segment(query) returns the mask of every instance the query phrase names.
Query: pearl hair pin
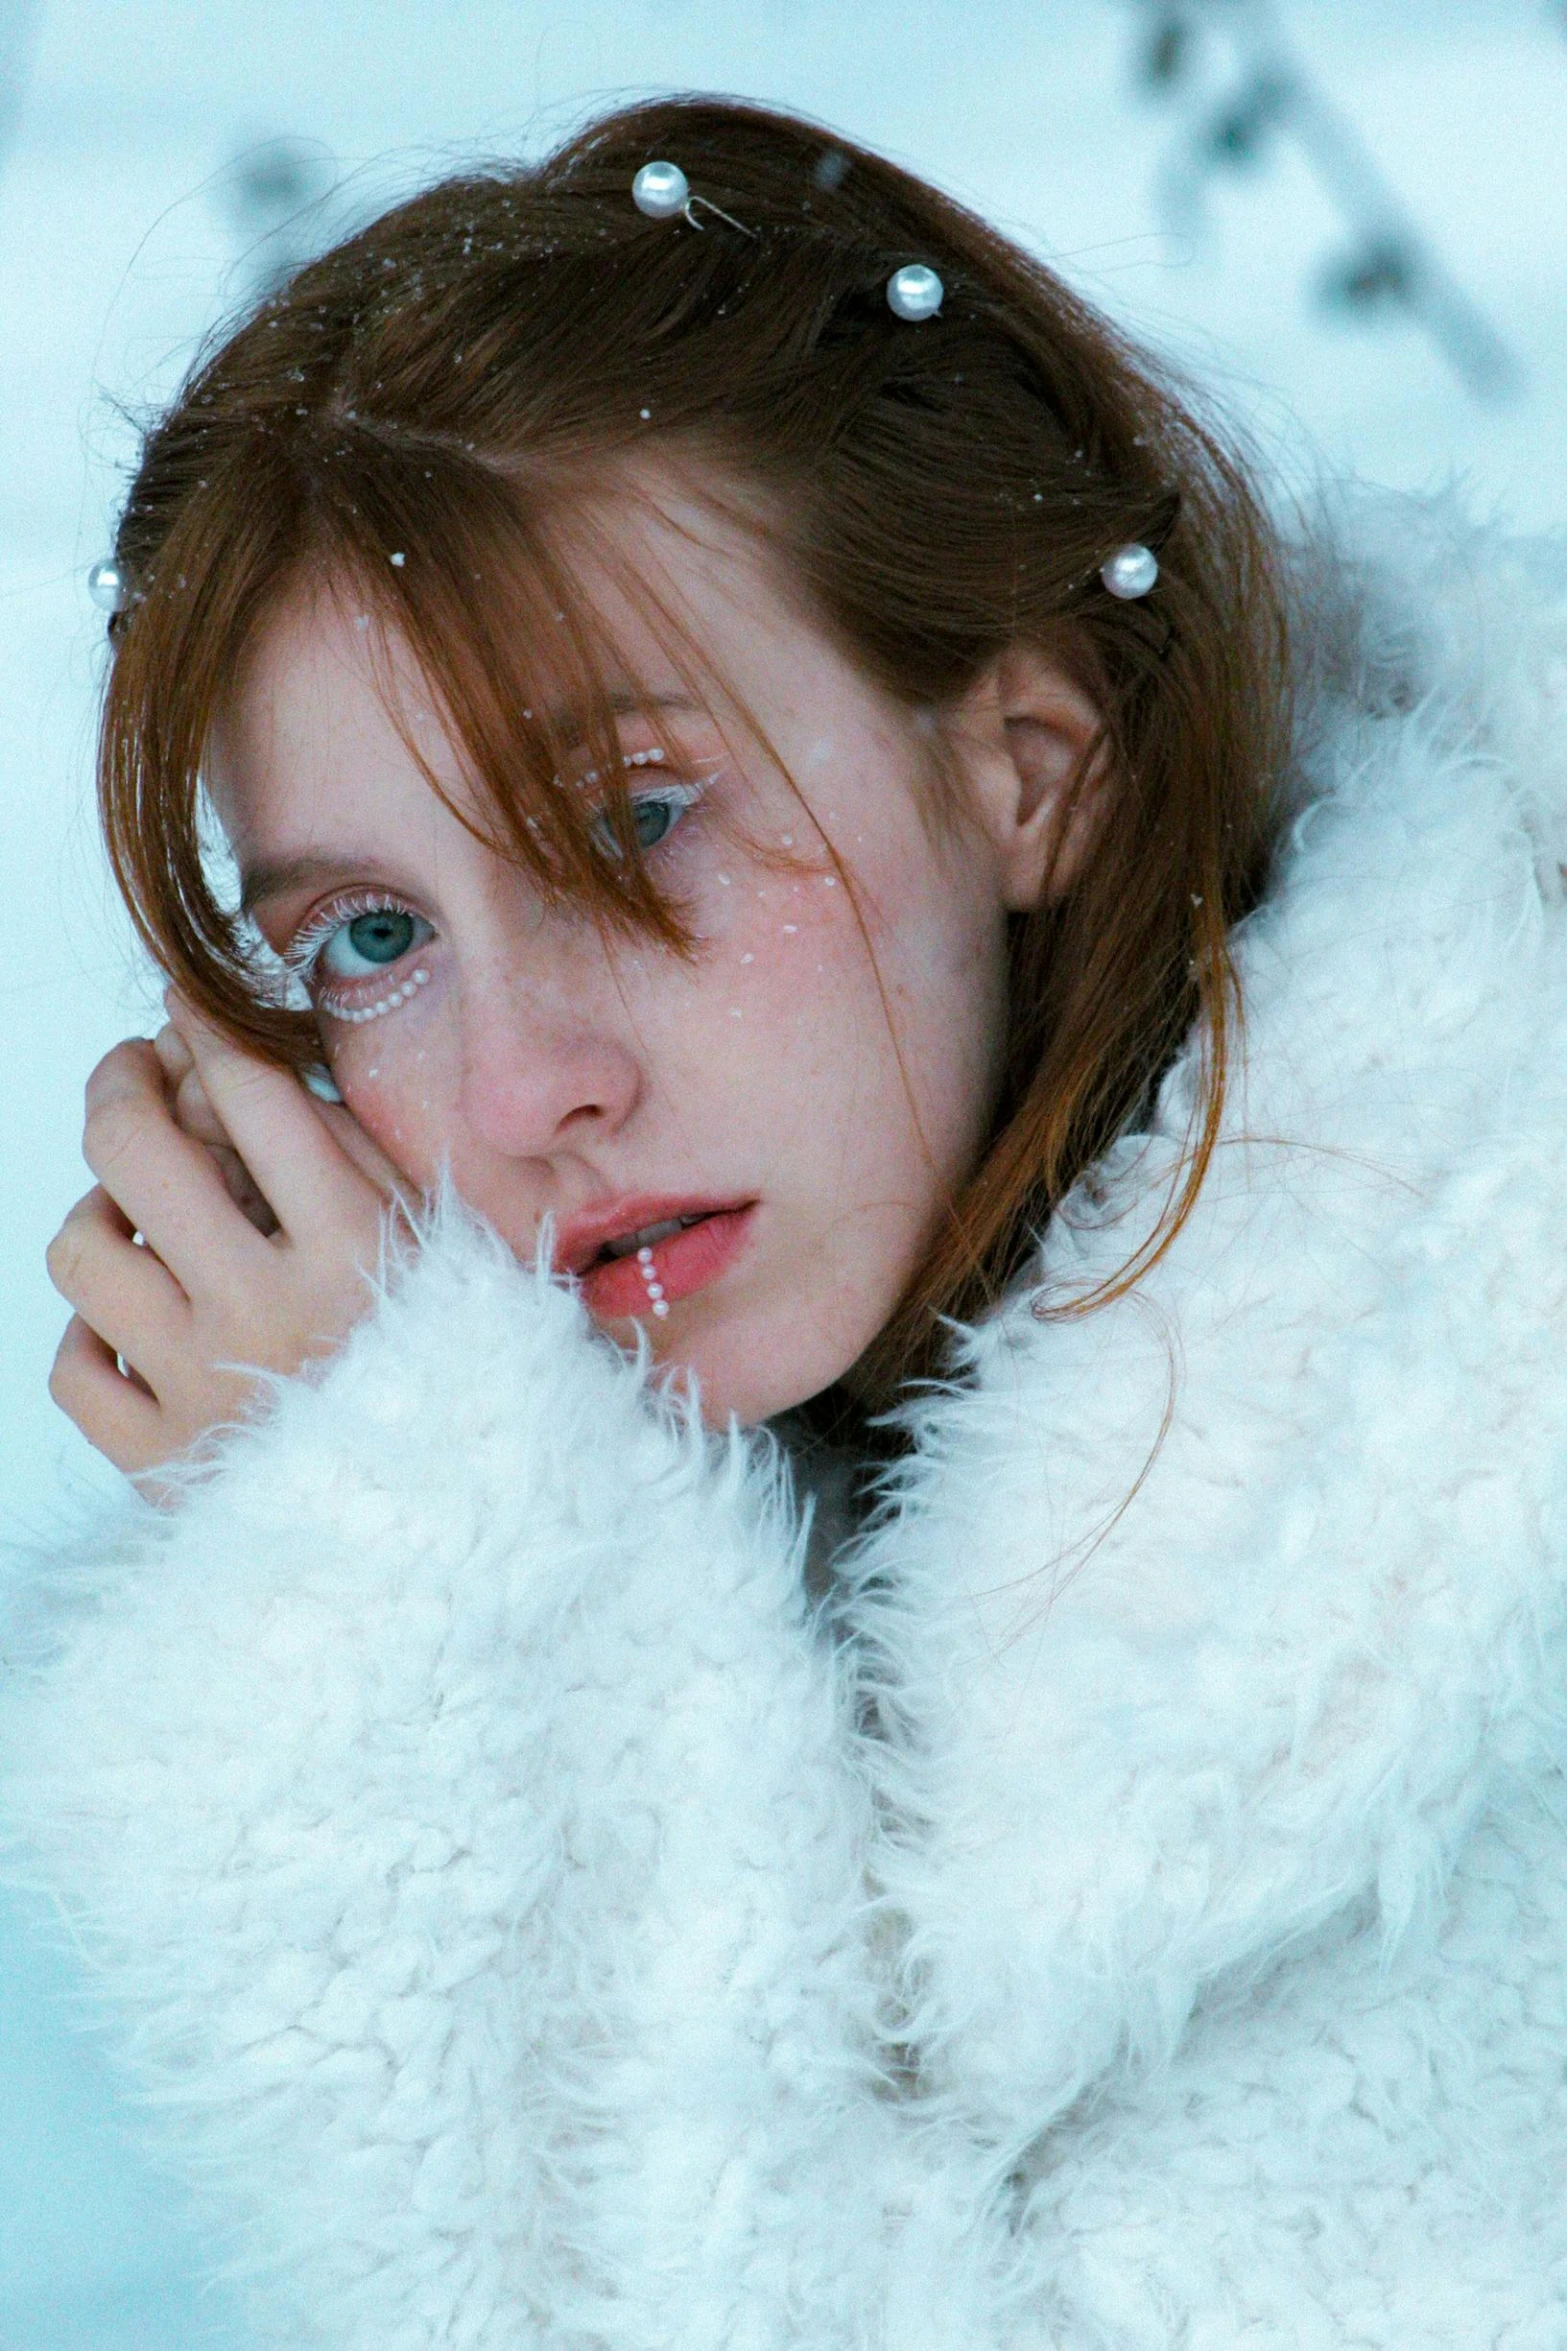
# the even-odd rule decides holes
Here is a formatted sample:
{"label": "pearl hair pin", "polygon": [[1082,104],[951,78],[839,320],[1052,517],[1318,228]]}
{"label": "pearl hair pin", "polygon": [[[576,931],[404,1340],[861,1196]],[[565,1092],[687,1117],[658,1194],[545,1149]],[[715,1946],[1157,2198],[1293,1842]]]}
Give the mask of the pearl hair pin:
{"label": "pearl hair pin", "polygon": [[668,219],[684,213],[690,201],[689,183],[681,167],[668,161],[652,161],[640,168],[632,181],[633,202],[645,216],[658,220]]}
{"label": "pearl hair pin", "polygon": [[1125,601],[1137,600],[1148,594],[1158,581],[1160,568],[1154,552],[1143,543],[1127,543],[1117,547],[1101,566],[1099,576],[1106,590],[1115,598]]}
{"label": "pearl hair pin", "polygon": [[111,558],[105,558],[92,565],[87,575],[86,585],[90,600],[100,610],[112,616],[125,612],[131,601],[129,583],[120,566]]}
{"label": "pearl hair pin", "polygon": [[924,264],[903,265],[887,280],[886,297],[889,306],[897,317],[912,322],[922,321],[939,314],[945,291],[943,281],[935,270]]}
{"label": "pearl hair pin", "polygon": [[708,199],[692,193],[686,174],[676,163],[658,159],[642,166],[633,177],[631,191],[634,204],[646,217],[660,222],[682,217],[689,226],[700,231],[704,224],[695,216],[698,207],[750,238],[757,234]]}

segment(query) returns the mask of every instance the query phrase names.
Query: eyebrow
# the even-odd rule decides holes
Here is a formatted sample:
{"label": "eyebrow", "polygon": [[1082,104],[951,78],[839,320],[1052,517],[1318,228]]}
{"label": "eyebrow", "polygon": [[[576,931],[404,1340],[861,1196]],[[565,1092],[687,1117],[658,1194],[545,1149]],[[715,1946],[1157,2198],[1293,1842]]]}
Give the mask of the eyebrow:
{"label": "eyebrow", "polygon": [[[248,919],[258,906],[300,889],[313,889],[351,874],[369,886],[400,887],[393,877],[378,874],[373,860],[351,855],[317,852],[261,861],[243,869],[238,915]],[[613,718],[663,712],[706,715],[706,706],[690,695],[676,693],[653,695],[620,688],[607,694],[604,704]],[[550,714],[550,725],[565,749],[577,749],[586,739],[586,726],[580,714],[564,709]]]}
{"label": "eyebrow", "polygon": [[341,880],[350,875],[372,887],[401,887],[392,877],[378,875],[374,860],[346,855],[313,853],[261,862],[244,870],[238,912],[242,919],[252,915],[257,906],[294,891]]}
{"label": "eyebrow", "polygon": [[[672,711],[687,714],[708,715],[706,704],[685,693],[649,694],[624,688],[607,691],[602,706],[614,718]],[[569,706],[549,712],[549,726],[567,749],[577,748],[585,741],[587,728],[583,713]]]}

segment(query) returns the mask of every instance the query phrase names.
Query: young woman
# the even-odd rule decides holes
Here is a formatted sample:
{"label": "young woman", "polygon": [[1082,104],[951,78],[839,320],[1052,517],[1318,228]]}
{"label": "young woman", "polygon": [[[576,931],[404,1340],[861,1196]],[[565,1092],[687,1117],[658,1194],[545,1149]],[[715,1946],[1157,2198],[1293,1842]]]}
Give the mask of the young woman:
{"label": "young woman", "polygon": [[139,2076],[254,2275],[262,2338],[353,2347],[599,2345],[610,2351],[1558,2345],[1567,2329],[1567,1788],[1562,1784],[1567,1290],[1567,630],[1561,563],[1416,506],[1341,494],[1285,542],[1194,413],[1049,275],[926,186],[789,118],[697,100],[613,115],[538,166],[437,186],[308,268],[207,358],[148,440],[117,542],[102,781],[109,849],[142,935],[173,981],[170,1029],[111,1053],[88,1087],[89,1192],[51,1254],[70,1305],[57,1399],[142,1489],[16,1626],[5,1734],[10,1822],[95,1961]]}

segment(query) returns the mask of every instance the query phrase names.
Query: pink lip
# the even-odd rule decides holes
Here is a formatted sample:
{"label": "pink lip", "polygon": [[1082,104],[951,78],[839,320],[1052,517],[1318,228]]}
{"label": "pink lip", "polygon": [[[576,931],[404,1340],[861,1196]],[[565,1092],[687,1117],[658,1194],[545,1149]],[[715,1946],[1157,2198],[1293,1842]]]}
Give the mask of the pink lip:
{"label": "pink lip", "polygon": [[[655,1205],[650,1211],[639,1202],[633,1215],[620,1215],[596,1246],[619,1235],[679,1215],[699,1217],[703,1220],[641,1252],[580,1269],[582,1293],[593,1315],[604,1320],[657,1317],[658,1305],[669,1306],[711,1285],[733,1263],[749,1239],[757,1205],[753,1201],[737,1207],[704,1207],[698,1203]],[[565,1237],[575,1241],[580,1225],[572,1226]],[[558,1259],[569,1267],[571,1260],[563,1248]]]}
{"label": "pink lip", "polygon": [[554,1270],[578,1276],[585,1275],[602,1249],[610,1243],[656,1223],[706,1216],[747,1206],[749,1202],[711,1196],[632,1194],[616,1196],[569,1219],[557,1229]]}

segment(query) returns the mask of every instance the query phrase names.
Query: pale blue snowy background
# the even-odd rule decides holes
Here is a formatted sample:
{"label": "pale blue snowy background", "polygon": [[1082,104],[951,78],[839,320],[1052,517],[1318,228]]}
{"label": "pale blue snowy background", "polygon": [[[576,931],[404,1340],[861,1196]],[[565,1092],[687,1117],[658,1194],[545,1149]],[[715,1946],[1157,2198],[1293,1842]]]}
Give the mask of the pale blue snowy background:
{"label": "pale blue snowy background", "polygon": [[[0,1115],[0,1572],[15,1573],[19,1545],[71,1521],[100,1473],[43,1395],[61,1312],[40,1271],[44,1241],[85,1181],[77,1156],[80,1086],[95,1057],[120,1033],[150,1025],[152,995],[125,946],[93,837],[88,772],[102,633],[81,578],[105,544],[130,439],[118,405],[141,409],[174,382],[196,336],[245,294],[269,261],[242,191],[282,141],[338,219],[474,154],[525,152],[608,100],[672,86],[739,92],[799,107],[912,163],[999,219],[1126,320],[1222,388],[1273,462],[1300,469],[1311,453],[1411,487],[1464,475],[1478,498],[1531,523],[1567,523],[1567,10],[1540,0],[1282,0],[1274,18],[1317,85],[1359,134],[1441,259],[1485,311],[1518,369],[1510,399],[1477,401],[1409,323],[1335,320],[1312,292],[1345,244],[1342,219],[1288,142],[1217,181],[1179,229],[1167,199],[1183,137],[1221,101],[1230,70],[1224,35],[1211,35],[1193,85],[1158,103],[1133,72],[1144,10],[1125,0],[403,0],[0,0],[0,984],[5,1077]],[[0,2351],[168,2351],[207,2340],[241,2341],[221,2297],[196,2291],[197,2246],[168,2191],[130,2146],[103,2060],[69,2025],[72,1985],[0,1914]],[[1212,0],[1214,23],[1241,22],[1245,0]]]}

